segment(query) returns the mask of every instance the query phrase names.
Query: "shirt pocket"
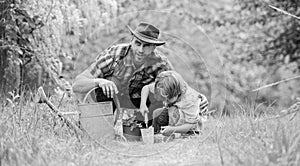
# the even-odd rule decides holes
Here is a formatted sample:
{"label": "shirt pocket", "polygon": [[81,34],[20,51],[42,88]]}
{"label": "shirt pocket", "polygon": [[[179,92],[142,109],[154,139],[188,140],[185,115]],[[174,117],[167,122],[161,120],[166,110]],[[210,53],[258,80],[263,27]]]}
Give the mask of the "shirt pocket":
{"label": "shirt pocket", "polygon": [[142,79],[143,77],[142,82],[145,86],[146,85],[154,81],[155,79],[155,78],[152,73],[148,73],[150,72],[146,69],[144,69],[143,73],[142,76],[143,74]]}
{"label": "shirt pocket", "polygon": [[113,75],[119,78],[121,75],[122,77],[122,71],[124,71],[125,66],[125,62],[123,61],[119,61],[115,62],[115,63],[113,67],[112,66],[113,74]]}

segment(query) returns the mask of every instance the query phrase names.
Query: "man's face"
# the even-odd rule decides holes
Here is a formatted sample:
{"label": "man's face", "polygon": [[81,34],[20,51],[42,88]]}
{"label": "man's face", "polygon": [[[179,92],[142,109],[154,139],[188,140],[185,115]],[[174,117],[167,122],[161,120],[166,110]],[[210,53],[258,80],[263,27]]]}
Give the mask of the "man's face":
{"label": "man's face", "polygon": [[153,44],[147,43],[140,40],[134,37],[133,37],[131,45],[132,45],[132,49],[134,54],[134,58],[135,62],[139,63],[143,63],[144,62],[146,57],[150,55],[154,50],[155,49],[155,45]]}

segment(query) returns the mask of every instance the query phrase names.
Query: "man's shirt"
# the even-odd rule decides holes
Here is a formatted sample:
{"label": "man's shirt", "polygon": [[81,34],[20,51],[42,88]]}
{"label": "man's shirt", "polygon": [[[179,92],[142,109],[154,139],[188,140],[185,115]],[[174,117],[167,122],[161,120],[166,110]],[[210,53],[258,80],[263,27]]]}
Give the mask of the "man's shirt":
{"label": "man's shirt", "polygon": [[129,94],[130,98],[140,98],[141,92],[142,87],[154,81],[156,77],[160,72],[172,69],[172,65],[164,55],[159,51],[155,49],[153,53],[145,58],[145,63],[139,67],[135,67],[133,53],[130,44],[121,44],[112,46],[107,49],[100,54],[96,59],[96,60],[88,69],[92,75],[96,78],[103,78],[111,80],[116,84],[118,88],[121,93]]}

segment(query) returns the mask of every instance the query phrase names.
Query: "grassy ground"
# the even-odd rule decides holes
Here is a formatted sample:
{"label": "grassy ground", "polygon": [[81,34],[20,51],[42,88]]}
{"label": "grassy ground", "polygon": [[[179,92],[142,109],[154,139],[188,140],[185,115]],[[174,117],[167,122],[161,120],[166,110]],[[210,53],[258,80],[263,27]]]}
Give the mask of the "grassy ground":
{"label": "grassy ground", "polygon": [[[257,118],[240,114],[233,117],[211,118],[204,124],[205,126],[202,132],[199,136],[156,143],[152,145],[147,145],[140,142],[121,142],[113,140],[100,142],[100,145],[92,141],[84,139],[78,140],[73,131],[63,124],[49,112],[49,108],[44,104],[36,104],[30,100],[25,102],[17,99],[1,104],[0,117],[0,165],[231,165],[300,165],[300,116],[296,115],[294,119],[290,120],[291,115],[276,119],[262,120],[268,117],[263,117]],[[73,103],[65,100],[60,109],[64,111],[70,111],[77,110]],[[55,105],[60,105],[58,101],[54,102]]]}

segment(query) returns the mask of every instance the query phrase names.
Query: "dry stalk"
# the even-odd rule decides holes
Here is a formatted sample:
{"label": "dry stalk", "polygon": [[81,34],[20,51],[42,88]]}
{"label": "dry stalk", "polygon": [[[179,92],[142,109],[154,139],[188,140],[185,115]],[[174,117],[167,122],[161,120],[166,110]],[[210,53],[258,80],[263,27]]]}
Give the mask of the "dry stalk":
{"label": "dry stalk", "polygon": [[270,7],[277,11],[278,11],[284,14],[288,15],[292,17],[300,20],[300,17],[294,15],[288,12],[278,8],[271,5],[267,5]]}
{"label": "dry stalk", "polygon": [[221,140],[223,132],[222,128],[221,131],[219,132],[221,132],[219,136],[218,137],[217,143],[220,157],[221,163],[222,166],[224,166],[224,162],[223,153],[221,147]]}
{"label": "dry stalk", "polygon": [[297,113],[299,112],[300,108],[300,98],[297,98],[297,102],[290,107],[286,110],[282,110],[281,112],[282,114],[277,115],[273,117],[268,118],[260,120],[260,121],[264,121],[268,120],[277,119],[284,117],[288,115],[293,114],[293,116],[289,119],[290,121],[293,120]]}
{"label": "dry stalk", "polygon": [[285,82],[299,78],[300,78],[299,74],[298,76],[293,77],[284,79],[270,84],[265,85],[256,89],[252,90],[252,92],[255,92],[263,89],[277,85],[281,83]]}

